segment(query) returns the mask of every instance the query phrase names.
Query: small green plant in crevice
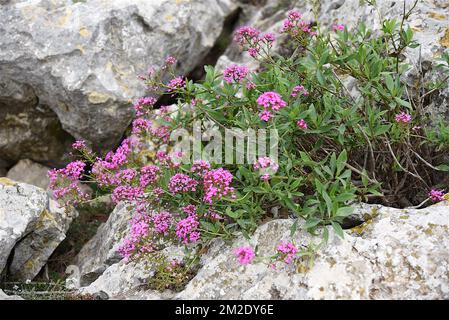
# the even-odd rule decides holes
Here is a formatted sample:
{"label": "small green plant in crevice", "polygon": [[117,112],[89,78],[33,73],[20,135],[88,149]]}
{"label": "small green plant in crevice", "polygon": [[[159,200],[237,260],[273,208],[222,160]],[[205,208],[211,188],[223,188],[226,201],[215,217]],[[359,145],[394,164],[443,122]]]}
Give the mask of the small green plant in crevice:
{"label": "small green plant in crevice", "polygon": [[[299,227],[315,235],[324,226],[322,234],[325,244],[329,236],[328,225],[341,237],[345,236],[341,224],[353,212],[352,203],[361,201],[399,207],[413,206],[418,207],[445,199],[448,165],[443,161],[448,147],[449,125],[442,119],[436,128],[425,111],[425,96],[442,85],[434,86],[420,96],[411,96],[403,77],[410,68],[402,53],[418,45],[405,21],[410,12],[405,10],[402,20],[390,19],[384,20],[381,31],[375,33],[362,24],[353,28],[338,23],[327,30],[319,30],[301,17],[300,12],[290,11],[280,31],[295,49],[287,58],[272,51],[276,34],[262,33],[253,27],[241,27],[235,34],[235,41],[252,57],[260,63],[259,71],[251,72],[246,66],[230,65],[221,73],[208,65],[204,81],[197,83],[175,74],[176,59],[169,57],[161,68],[154,68],[141,77],[152,95],[140,98],[135,104],[136,116],[132,126],[132,134],[115,150],[100,159],[82,140],[73,144],[81,157],[64,168],[50,172],[51,183],[56,196],[71,203],[85,200],[86,196],[76,186],[80,178],[95,181],[104,192],[111,192],[114,202],[125,201],[133,203],[135,208],[130,232],[119,250],[125,259],[147,258],[154,259],[167,244],[178,243],[191,252],[201,252],[215,238],[231,239],[242,232],[247,238],[262,222],[274,217],[276,209],[297,218],[292,228],[292,236]],[[195,132],[197,122],[203,130],[213,129],[209,140],[225,135],[227,129],[245,133],[272,130],[278,138],[277,157],[259,156],[243,163],[238,161],[238,147],[233,145],[231,161],[218,161],[222,153],[212,150],[210,142],[196,139],[192,151],[188,148],[179,150],[179,139],[172,141],[171,137],[187,137],[189,132]],[[153,287],[162,288],[164,282],[177,290],[185,277],[184,262],[168,277],[170,262],[161,263]],[[311,252],[290,242],[277,243],[277,256],[271,258],[289,263]],[[233,253],[245,265],[258,257],[251,247],[241,247]],[[178,105],[153,110],[158,95],[175,96]],[[207,157],[185,162],[196,152]],[[355,83],[356,95],[349,90],[348,82]],[[442,82],[449,70],[443,63]],[[245,146],[253,144],[247,140]]]}

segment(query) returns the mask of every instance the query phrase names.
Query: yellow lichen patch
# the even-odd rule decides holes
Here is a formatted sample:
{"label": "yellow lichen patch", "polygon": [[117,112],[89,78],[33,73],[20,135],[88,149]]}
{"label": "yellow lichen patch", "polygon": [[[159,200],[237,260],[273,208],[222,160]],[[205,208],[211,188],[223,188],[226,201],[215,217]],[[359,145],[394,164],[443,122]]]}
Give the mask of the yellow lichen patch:
{"label": "yellow lichen patch", "polygon": [[72,10],[68,8],[67,10],[66,8],[66,14],[58,19],[58,22],[57,22],[60,27],[62,27],[66,26],[68,22],[72,15]]}
{"label": "yellow lichen patch", "polygon": [[189,0],[175,0],[175,3],[178,5],[185,3],[189,3],[191,1]]}
{"label": "yellow lichen patch", "polygon": [[448,201],[449,201],[449,193],[448,193],[444,195],[443,198]]}
{"label": "yellow lichen patch", "polygon": [[438,20],[446,20],[446,15],[444,14],[442,14],[434,12],[430,12],[429,15],[432,18]]}
{"label": "yellow lichen patch", "polygon": [[449,47],[449,28],[447,28],[443,36],[440,40],[441,41],[439,41],[441,45],[445,47]]}
{"label": "yellow lichen patch", "polygon": [[422,32],[423,30],[422,29],[415,26],[413,26],[411,27],[412,31],[417,32]]}
{"label": "yellow lichen patch", "polygon": [[79,33],[82,37],[86,38],[90,37],[91,33],[86,27],[82,27],[82,29],[81,27]]}
{"label": "yellow lichen patch", "polygon": [[77,49],[83,54],[85,54],[85,51],[83,46],[79,45],[77,45]]}
{"label": "yellow lichen patch", "polygon": [[107,94],[99,92],[94,91],[89,94],[88,97],[89,102],[93,104],[99,104],[107,102],[111,96]]}
{"label": "yellow lichen patch", "polygon": [[9,179],[5,177],[1,177],[0,180],[0,184],[6,186],[15,186],[17,183],[12,180]]}
{"label": "yellow lichen patch", "polygon": [[167,15],[163,18],[168,22],[170,22],[174,20],[174,16],[172,15]]}

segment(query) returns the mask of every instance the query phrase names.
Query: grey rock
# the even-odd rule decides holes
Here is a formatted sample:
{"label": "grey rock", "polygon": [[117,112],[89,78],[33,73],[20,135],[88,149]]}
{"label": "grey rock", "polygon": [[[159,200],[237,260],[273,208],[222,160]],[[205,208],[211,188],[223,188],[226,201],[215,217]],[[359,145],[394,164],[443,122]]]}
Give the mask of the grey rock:
{"label": "grey rock", "polygon": [[86,286],[94,281],[111,265],[120,261],[121,258],[117,251],[129,228],[129,222],[132,216],[132,207],[121,201],[110,215],[106,223],[102,224],[98,229],[96,235],[84,246],[75,259],[75,263],[78,267],[80,272],[80,286]]}
{"label": "grey rock", "polygon": [[[37,275],[61,241],[65,238],[65,234],[72,220],[77,215],[76,211],[62,209],[55,201],[51,200],[45,190],[27,184],[15,182],[6,178],[0,178],[0,271],[7,268],[9,277],[19,280],[31,280]],[[9,258],[11,259],[10,265],[6,266]]]}
{"label": "grey rock", "polygon": [[[275,220],[259,227],[249,242],[242,237],[229,245],[217,240],[208,254],[202,258],[203,267],[182,292],[176,295],[176,299],[449,299],[449,255],[447,251],[449,226],[449,203],[442,203],[420,210],[410,210],[374,207],[377,212],[376,217],[362,228],[357,228],[346,235],[344,240],[340,239],[330,229],[330,239],[328,245],[318,251],[311,266],[304,260],[300,260],[299,265],[279,266],[274,270],[263,263],[256,263],[246,266],[241,266],[232,258],[234,248],[247,244],[257,247],[260,255],[267,256],[274,254],[276,245],[283,240],[289,240],[292,220]],[[317,243],[320,239],[299,230],[293,239],[298,246],[307,246],[311,241]]]}
{"label": "grey rock", "polygon": [[[154,262],[149,259],[142,259],[126,263],[124,259],[108,267],[101,276],[88,286],[80,289],[80,292],[84,294],[93,294],[102,291],[108,294],[111,299],[141,299],[145,300],[168,299],[173,297],[174,293],[169,290],[162,292],[158,292],[154,290],[149,290],[146,286],[150,278],[154,276],[155,268]],[[183,248],[175,245],[164,248],[161,252],[169,259],[181,259],[184,255]]]}
{"label": "grey rock", "polygon": [[4,293],[3,290],[0,289],[0,300],[25,300],[21,297],[16,295],[10,296]]}
{"label": "grey rock", "polygon": [[42,165],[38,163],[32,161],[28,159],[24,159],[19,161],[16,165],[9,170],[6,177],[12,180],[29,184],[33,185],[45,190],[48,188],[49,183],[49,179],[47,173],[50,168]]}
{"label": "grey rock", "polygon": [[[193,69],[212,47],[221,32],[225,18],[238,8],[232,0],[201,0],[197,1],[97,0],[71,2],[43,0],[39,1],[12,1],[0,10],[0,47],[0,83],[13,83],[15,88],[0,86],[0,100],[5,119],[11,116],[14,123],[3,128],[3,136],[13,136],[12,131],[21,133],[18,138],[32,146],[31,135],[35,141],[40,141],[43,147],[47,144],[43,136],[49,135],[49,126],[36,126],[45,119],[40,115],[29,117],[38,98],[39,106],[48,106],[56,116],[62,125],[62,129],[77,139],[84,139],[96,149],[107,150],[116,144],[129,124],[133,114],[131,101],[144,93],[145,89],[136,76],[145,73],[149,66],[161,64],[168,54],[177,57],[179,61],[177,72],[183,74]],[[14,138],[9,140],[1,139],[4,144],[0,150],[7,150],[8,160],[18,160],[13,148]],[[11,114],[16,100],[20,102],[27,120],[23,120],[15,113]],[[30,153],[25,157],[41,162],[46,161]],[[9,129],[18,126],[20,121],[26,123],[21,130]],[[41,130],[26,137],[23,133],[33,130]],[[61,143],[53,143],[47,147],[61,148]],[[41,151],[43,157],[47,153],[40,146],[36,151]],[[49,155],[46,160],[54,158]]]}

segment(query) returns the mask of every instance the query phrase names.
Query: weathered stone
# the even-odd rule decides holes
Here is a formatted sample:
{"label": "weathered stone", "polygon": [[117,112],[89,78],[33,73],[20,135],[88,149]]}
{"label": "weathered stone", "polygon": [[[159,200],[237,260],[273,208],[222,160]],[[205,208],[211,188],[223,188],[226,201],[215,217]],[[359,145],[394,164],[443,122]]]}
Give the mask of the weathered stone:
{"label": "weathered stone", "polygon": [[[32,280],[39,272],[46,263],[50,255],[63,239],[72,219],[76,215],[75,211],[65,212],[55,201],[51,200],[45,190],[26,184],[16,182],[6,178],[0,178],[0,272],[7,266],[8,276],[20,280]],[[5,265],[10,257],[10,266]]]}
{"label": "weathered stone", "polygon": [[[420,210],[403,210],[383,207],[379,209],[375,206],[376,213],[366,212],[375,217],[371,221],[347,234],[344,240],[340,239],[331,230],[329,244],[317,252],[312,267],[307,271],[308,264],[302,260],[299,266],[280,266],[276,271],[261,262],[242,267],[233,257],[233,248],[249,243],[243,237],[236,240],[229,246],[217,240],[210,252],[202,258],[203,267],[182,292],[175,296],[179,299],[449,299],[449,255],[447,251],[449,227],[449,203],[443,203]],[[292,220],[274,220],[258,228],[249,242],[253,247],[257,246],[260,255],[267,256],[274,254],[276,245],[283,240],[289,240]],[[301,231],[296,233],[294,240],[296,244],[303,248],[311,242],[317,243],[320,239]]]}
{"label": "weathered stone", "polygon": [[29,184],[33,185],[45,190],[48,188],[49,183],[49,179],[47,173],[50,168],[37,163],[27,159],[24,160],[21,160],[13,167],[9,170],[6,177],[12,180]]}
{"label": "weathered stone", "polygon": [[21,297],[16,295],[10,296],[4,293],[3,290],[0,289],[0,300],[25,300]]}
{"label": "weathered stone", "polygon": [[[138,74],[144,74],[149,66],[162,64],[167,55],[173,55],[179,60],[177,71],[181,74],[187,73],[197,65],[214,44],[222,29],[225,18],[237,8],[232,0],[203,0],[197,1],[97,0],[69,2],[61,0],[11,1],[2,6],[0,13],[0,47],[0,83],[15,83],[15,90],[0,85],[0,101],[3,118],[11,118],[12,125],[2,126],[2,134],[9,139],[2,139],[1,151],[5,151],[9,161],[26,157],[41,162],[60,158],[47,155],[45,150],[61,144],[47,143],[43,136],[50,136],[50,122],[57,120],[53,115],[51,121],[41,115],[29,116],[39,100],[39,106],[46,105],[56,114],[64,129],[77,139],[84,139],[96,149],[108,149],[116,144],[129,124],[133,113],[130,101],[144,94],[144,87],[137,78]],[[12,147],[18,141],[30,147],[29,153],[24,155],[26,148],[17,151]],[[16,101],[22,101],[20,115],[14,109]],[[35,156],[35,151],[46,158]],[[20,95],[13,93],[19,91],[25,92]]]}
{"label": "weathered stone", "polygon": [[[169,290],[162,292],[158,292],[154,290],[148,290],[147,285],[150,278],[154,276],[155,268],[154,262],[149,260],[142,259],[134,263],[134,261],[127,263],[123,260],[108,267],[100,277],[88,286],[80,289],[81,293],[93,294],[102,291],[108,294],[111,299],[144,299],[148,300],[173,298],[174,293]],[[175,258],[178,259],[184,256],[183,248],[176,246],[170,246],[162,250],[162,253],[169,259]]]}
{"label": "weathered stone", "polygon": [[120,202],[116,207],[109,217],[107,222],[100,226],[96,234],[82,249],[75,260],[75,264],[79,267],[80,275],[80,282],[81,286],[86,286],[94,281],[111,265],[120,261],[121,258],[117,251],[129,228],[129,224],[132,214],[132,208],[124,202]]}

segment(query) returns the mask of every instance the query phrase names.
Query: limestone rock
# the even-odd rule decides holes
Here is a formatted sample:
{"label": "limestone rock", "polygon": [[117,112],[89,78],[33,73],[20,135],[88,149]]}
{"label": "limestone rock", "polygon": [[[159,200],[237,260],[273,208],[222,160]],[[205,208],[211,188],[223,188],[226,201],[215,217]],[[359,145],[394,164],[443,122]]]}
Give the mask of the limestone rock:
{"label": "limestone rock", "polygon": [[78,266],[80,273],[80,282],[81,286],[86,286],[94,281],[111,265],[120,261],[121,258],[117,251],[129,228],[129,224],[132,214],[132,208],[124,202],[120,202],[115,208],[108,218],[107,222],[99,227],[96,234],[82,249],[76,258],[74,263]]}
{"label": "limestone rock", "polygon": [[[63,239],[73,218],[77,214],[74,210],[66,212],[54,201],[50,199],[45,190],[23,183],[18,183],[6,178],[0,178],[0,272],[7,267],[8,275],[15,279],[22,280],[32,280],[39,272],[46,263],[48,258]],[[7,266],[8,257],[12,263]]]}
{"label": "limestone rock", "polygon": [[19,161],[16,165],[9,170],[6,177],[12,180],[29,184],[33,185],[45,190],[48,188],[49,183],[49,179],[47,173],[50,168],[42,165],[38,163],[32,161],[28,159],[24,159]]}
{"label": "limestone rock", "polygon": [[0,300],[25,300],[21,297],[16,295],[10,296],[4,293],[3,290],[0,289]]}
{"label": "limestone rock", "polygon": [[[235,240],[230,247],[218,240],[207,255],[203,257],[203,267],[182,292],[176,295],[176,299],[449,299],[449,255],[447,251],[449,226],[449,206],[447,202],[419,210],[394,209],[384,207],[377,209],[376,217],[362,227],[357,228],[342,240],[331,231],[329,243],[325,248],[319,250],[310,269],[306,270],[307,265],[303,263],[299,268],[291,266],[279,267],[276,271],[261,262],[244,267],[239,265],[232,257],[234,248],[248,243],[244,238]],[[258,228],[256,232],[249,242],[253,247],[258,247],[259,254],[266,256],[275,254],[275,247],[280,241],[289,239],[292,220],[274,220]],[[301,231],[296,233],[295,243],[304,246],[319,240]]]}
{"label": "limestone rock", "polygon": [[[232,0],[207,0],[191,1],[151,0],[95,0],[85,1],[44,0],[40,1],[10,1],[3,5],[0,14],[0,48],[0,85],[0,103],[0,119],[10,119],[11,125],[1,127],[0,152],[6,154],[10,162],[24,157],[25,147],[15,153],[14,145],[18,141],[33,148],[25,157],[41,162],[59,158],[47,154],[46,148],[63,148],[56,140],[50,144],[43,137],[57,137],[52,130],[59,120],[64,130],[77,139],[84,139],[96,149],[107,150],[116,144],[129,124],[133,113],[130,101],[144,94],[144,87],[136,77],[140,74],[144,74],[151,65],[160,65],[169,54],[180,60],[176,70],[182,75],[193,69],[212,47],[221,32],[225,18],[238,8]],[[41,106],[47,106],[53,114],[44,125],[37,125],[47,119],[43,115],[29,116]],[[34,142],[41,142],[39,147]]]}

